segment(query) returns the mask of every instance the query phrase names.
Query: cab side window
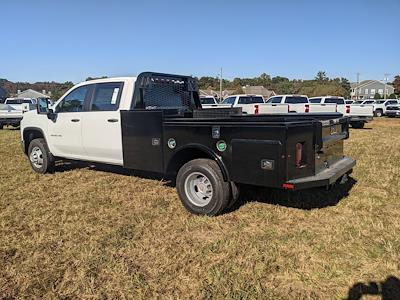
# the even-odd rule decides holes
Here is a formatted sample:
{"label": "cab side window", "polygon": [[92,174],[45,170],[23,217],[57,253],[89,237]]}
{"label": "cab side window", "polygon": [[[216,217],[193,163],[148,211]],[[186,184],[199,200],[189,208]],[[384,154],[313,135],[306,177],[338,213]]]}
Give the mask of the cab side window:
{"label": "cab side window", "polygon": [[88,95],[89,89],[90,91],[90,86],[86,85],[87,86],[82,86],[77,88],[69,93],[62,101],[58,107],[57,111],[60,112],[79,112],[83,111],[84,105],[85,100]]}
{"label": "cab side window", "polygon": [[100,83],[96,85],[93,98],[90,107],[90,111],[114,111],[118,109],[122,91],[123,87],[123,82],[113,82],[111,83]]}

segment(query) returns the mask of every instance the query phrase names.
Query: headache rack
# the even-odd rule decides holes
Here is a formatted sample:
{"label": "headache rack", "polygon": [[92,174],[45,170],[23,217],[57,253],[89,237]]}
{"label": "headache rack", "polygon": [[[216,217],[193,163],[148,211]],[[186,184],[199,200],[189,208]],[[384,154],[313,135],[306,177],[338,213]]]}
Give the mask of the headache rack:
{"label": "headache rack", "polygon": [[189,76],[147,72],[139,74],[136,81],[131,109],[158,110],[169,110],[170,112],[174,111],[178,114],[182,114],[193,111],[194,109],[202,107],[199,99],[197,79]]}

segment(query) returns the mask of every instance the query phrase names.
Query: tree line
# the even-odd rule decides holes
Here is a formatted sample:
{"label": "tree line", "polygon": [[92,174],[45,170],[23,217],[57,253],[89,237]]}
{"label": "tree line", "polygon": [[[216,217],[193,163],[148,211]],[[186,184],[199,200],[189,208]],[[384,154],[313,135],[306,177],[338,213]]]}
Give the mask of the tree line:
{"label": "tree line", "polygon": [[[247,85],[254,86],[263,86],[268,89],[273,91],[278,94],[304,94],[310,97],[325,95],[332,95],[341,96],[346,98],[350,98],[351,88],[350,83],[348,79],[341,77],[333,78],[329,78],[324,71],[319,71],[313,80],[299,80],[297,79],[291,80],[285,77],[278,76],[274,77],[264,73],[257,77],[249,78],[235,78],[232,80],[223,79],[223,89],[233,90],[235,94],[243,93],[242,87]],[[199,77],[199,89],[210,89],[219,90],[220,81],[218,77]],[[400,94],[400,75],[397,75],[393,84],[396,90],[396,93]]]}
{"label": "tree line", "polygon": [[[304,94],[309,96],[332,95],[342,96],[346,98],[350,97],[351,88],[349,80],[343,77],[329,78],[324,71],[319,71],[313,80],[303,80],[295,79],[291,80],[285,77],[278,76],[272,77],[264,72],[260,76],[251,78],[235,78],[232,80],[223,79],[223,89],[233,90],[235,94],[243,93],[242,87],[247,85],[254,86],[263,86],[268,89],[273,91],[278,94]],[[53,99],[57,99],[63,95],[67,90],[71,88],[74,84],[70,81],[62,83],[52,81],[50,82],[37,82],[33,83],[23,82],[12,82],[6,79],[0,79],[0,87],[6,91],[6,96],[14,95],[20,90],[32,89],[41,92],[42,90],[51,91]],[[205,76],[199,78],[199,89],[206,89],[210,88],[215,90],[219,90],[220,78]],[[400,75],[396,75],[393,84],[396,94],[400,95]],[[100,77],[89,77],[85,80],[91,80],[99,78],[105,78],[106,76]]]}

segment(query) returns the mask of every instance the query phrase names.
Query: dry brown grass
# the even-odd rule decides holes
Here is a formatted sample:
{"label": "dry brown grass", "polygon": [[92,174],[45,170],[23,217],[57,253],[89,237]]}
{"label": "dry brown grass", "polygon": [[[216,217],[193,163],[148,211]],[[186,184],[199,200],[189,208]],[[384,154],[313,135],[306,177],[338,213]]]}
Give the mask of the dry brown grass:
{"label": "dry brown grass", "polygon": [[214,218],[194,216],[187,213],[181,205],[174,188],[159,180],[146,179],[87,166],[60,167],[56,174],[38,175],[32,171],[19,146],[19,132],[14,130],[0,130],[0,297],[73,298],[189,298],[258,298],[309,299],[344,298],[356,282],[383,281],[390,275],[400,277],[400,120],[380,119],[368,125],[369,129],[353,130],[345,148],[346,154],[358,159],[351,183],[328,192],[315,190],[288,197],[284,194],[265,191],[244,194],[242,200],[260,200],[246,201],[230,213]]}

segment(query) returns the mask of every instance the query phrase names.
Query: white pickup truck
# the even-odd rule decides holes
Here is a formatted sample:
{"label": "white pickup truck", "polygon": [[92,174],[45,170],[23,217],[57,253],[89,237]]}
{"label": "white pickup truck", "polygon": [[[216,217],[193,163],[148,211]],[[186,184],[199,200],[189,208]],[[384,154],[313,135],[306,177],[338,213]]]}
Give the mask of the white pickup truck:
{"label": "white pickup truck", "polygon": [[18,127],[23,117],[23,113],[22,110],[18,110],[12,107],[11,105],[7,104],[0,104],[0,129],[3,129],[4,126],[10,125],[14,127]]}
{"label": "white pickup truck", "polygon": [[288,105],[288,112],[293,113],[323,113],[336,112],[336,107],[333,103],[332,105],[318,104],[311,103],[306,95],[278,95],[270,97],[267,101],[267,104],[271,105],[278,104],[284,104]]}
{"label": "white pickup truck", "polygon": [[234,115],[235,108],[224,109],[225,115],[221,117],[221,110],[201,108],[197,80],[189,76],[144,72],[135,77],[108,78],[89,81],[78,84],[72,88],[51,107],[45,99],[38,100],[37,110],[25,113],[21,123],[21,140],[22,148],[35,172],[42,173],[50,172],[57,161],[65,159],[82,160],[123,166],[128,169],[157,173],[174,177],[179,197],[186,209],[196,214],[216,215],[221,213],[235,202],[239,194],[238,185],[245,184],[274,188],[295,190],[321,186],[329,187],[338,182],[343,182],[352,171],[356,161],[343,155],[343,143],[349,137],[348,119],[335,112],[331,115],[285,114],[281,116],[263,115],[256,117],[249,115]]}
{"label": "white pickup truck", "polygon": [[200,96],[200,102],[202,106],[202,108],[210,108],[218,106],[219,104],[215,97],[211,96]]}
{"label": "white pickup truck", "polygon": [[372,103],[375,116],[380,117],[384,115],[387,115],[387,108],[390,106],[396,105],[400,103],[400,101],[395,99],[389,99],[385,100],[383,99],[381,100],[376,100]]}
{"label": "white pickup truck", "polygon": [[363,128],[365,124],[373,119],[373,105],[353,104],[350,105],[345,103],[345,99],[343,97],[333,96],[324,96],[322,97],[315,97],[309,98],[310,102],[324,104],[336,104],[336,111],[350,118],[350,125],[354,128]]}
{"label": "white pickup truck", "polygon": [[242,113],[247,114],[271,114],[288,113],[288,104],[277,104],[269,105],[271,104],[266,104],[262,95],[238,94],[240,95],[232,95],[224,99],[224,101],[216,107],[222,108],[227,107],[238,108],[239,106],[242,110]]}

